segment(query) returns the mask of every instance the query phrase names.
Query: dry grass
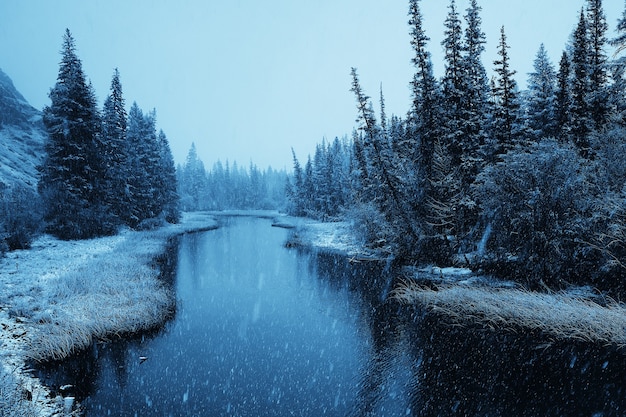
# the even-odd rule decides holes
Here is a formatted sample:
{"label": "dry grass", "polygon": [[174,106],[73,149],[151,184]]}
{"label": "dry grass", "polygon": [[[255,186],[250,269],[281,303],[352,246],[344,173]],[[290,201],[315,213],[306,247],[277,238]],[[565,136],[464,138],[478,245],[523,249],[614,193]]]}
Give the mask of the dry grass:
{"label": "dry grass", "polygon": [[490,328],[515,331],[521,329],[539,330],[556,338],[578,340],[626,346],[626,306],[613,302],[604,307],[588,300],[563,293],[550,294],[533,292],[517,289],[501,289],[481,287],[445,286],[437,289],[425,288],[415,283],[406,282],[393,291],[393,297],[402,302],[420,305],[434,312],[441,314],[456,324],[478,323]]}

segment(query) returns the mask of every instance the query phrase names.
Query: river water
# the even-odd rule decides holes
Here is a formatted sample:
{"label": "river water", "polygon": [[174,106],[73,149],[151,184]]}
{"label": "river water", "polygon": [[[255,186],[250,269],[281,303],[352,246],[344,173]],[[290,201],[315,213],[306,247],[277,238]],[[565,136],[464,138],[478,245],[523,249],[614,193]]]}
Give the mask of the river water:
{"label": "river water", "polygon": [[[172,282],[178,299],[175,317],[157,332],[114,343],[96,343],[90,350],[61,363],[44,367],[40,375],[65,395],[75,396],[88,416],[450,416],[626,416],[626,365],[623,352],[615,348],[558,342],[540,335],[519,332],[502,334],[484,329],[448,327],[431,314],[386,299],[393,274],[383,262],[352,263],[338,255],[304,252],[284,245],[290,231],[271,227],[270,220],[247,217],[224,217],[218,230],[184,236],[171,258],[177,262]],[[62,392],[61,385],[73,385]]]}

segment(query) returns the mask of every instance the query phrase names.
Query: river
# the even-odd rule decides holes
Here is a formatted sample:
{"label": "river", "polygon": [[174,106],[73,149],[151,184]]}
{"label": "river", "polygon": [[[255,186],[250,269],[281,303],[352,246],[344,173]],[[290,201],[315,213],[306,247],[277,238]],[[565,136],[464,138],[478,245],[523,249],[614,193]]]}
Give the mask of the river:
{"label": "river", "polygon": [[95,343],[92,349],[63,362],[44,367],[40,375],[53,386],[70,385],[64,394],[76,396],[87,416],[414,416],[527,416],[544,415],[567,416],[616,416],[626,414],[623,388],[626,382],[624,353],[618,349],[553,341],[536,334],[491,332],[487,330],[444,326],[431,314],[386,299],[393,273],[381,262],[352,263],[339,255],[312,253],[284,246],[289,230],[271,227],[271,220],[248,217],[222,217],[220,229],[182,237],[176,252],[171,255],[176,267],[172,282],[177,295],[177,314],[160,331],[113,343]]}

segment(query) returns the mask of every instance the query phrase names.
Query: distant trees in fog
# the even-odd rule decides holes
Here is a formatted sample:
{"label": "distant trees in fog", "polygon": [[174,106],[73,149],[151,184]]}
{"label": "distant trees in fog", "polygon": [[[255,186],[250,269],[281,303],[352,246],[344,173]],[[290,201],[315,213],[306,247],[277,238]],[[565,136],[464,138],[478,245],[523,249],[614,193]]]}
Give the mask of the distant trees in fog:
{"label": "distant trees in fog", "polygon": [[265,170],[261,170],[251,162],[248,168],[241,167],[235,162],[231,164],[217,161],[210,170],[206,170],[204,164],[197,154],[195,144],[192,143],[184,165],[179,165],[177,170],[181,207],[184,211],[239,209],[270,209],[274,210],[283,209],[285,205],[285,184],[287,175],[284,170],[277,171],[270,167]]}

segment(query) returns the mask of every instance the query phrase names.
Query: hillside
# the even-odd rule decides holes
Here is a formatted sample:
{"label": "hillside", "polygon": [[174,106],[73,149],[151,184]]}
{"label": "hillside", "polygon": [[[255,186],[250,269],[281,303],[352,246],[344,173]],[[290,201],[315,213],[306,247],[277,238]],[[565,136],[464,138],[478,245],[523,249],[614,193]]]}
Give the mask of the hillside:
{"label": "hillside", "polygon": [[43,148],[45,139],[47,135],[42,122],[42,115],[40,111],[31,106],[15,88],[11,79],[0,68],[0,182],[7,186],[22,184],[36,188],[37,180],[37,173],[36,166],[40,163],[44,153]]}

